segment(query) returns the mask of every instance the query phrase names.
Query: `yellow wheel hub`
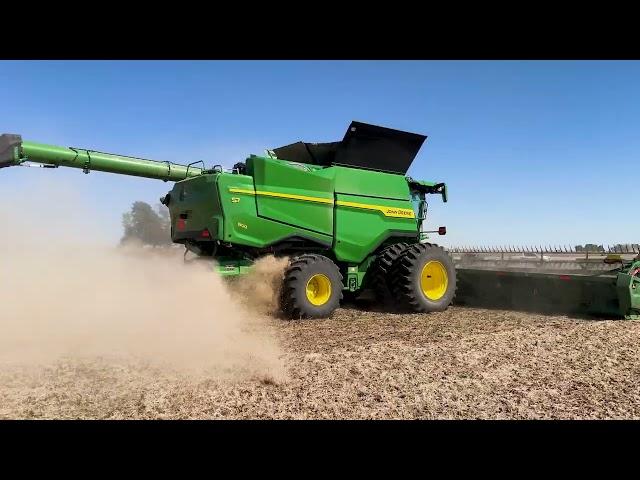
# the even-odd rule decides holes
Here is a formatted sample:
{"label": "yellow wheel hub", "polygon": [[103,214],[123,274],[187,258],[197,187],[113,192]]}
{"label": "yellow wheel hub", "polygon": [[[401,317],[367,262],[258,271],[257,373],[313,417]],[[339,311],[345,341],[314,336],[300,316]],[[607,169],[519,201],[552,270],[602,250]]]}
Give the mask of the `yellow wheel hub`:
{"label": "yellow wheel hub", "polygon": [[429,261],[423,267],[420,278],[420,286],[423,293],[429,300],[436,301],[442,298],[446,293],[448,286],[448,275],[446,269],[442,263],[438,261]]}
{"label": "yellow wheel hub", "polygon": [[328,302],[331,296],[331,282],[327,276],[323,274],[316,274],[311,277],[307,283],[306,288],[306,295],[309,302],[316,306],[321,306]]}

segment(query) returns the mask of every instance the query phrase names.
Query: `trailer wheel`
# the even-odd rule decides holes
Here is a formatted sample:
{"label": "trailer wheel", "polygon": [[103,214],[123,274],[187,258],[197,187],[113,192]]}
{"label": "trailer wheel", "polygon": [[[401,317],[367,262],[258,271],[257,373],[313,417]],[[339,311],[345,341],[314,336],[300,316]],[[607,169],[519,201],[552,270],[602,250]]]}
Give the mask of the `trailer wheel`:
{"label": "trailer wheel", "polygon": [[456,290],[456,271],[453,261],[447,252],[440,246],[429,244],[414,244],[405,250],[400,258],[395,264],[391,273],[392,291],[398,302],[415,312],[429,312],[446,310],[453,300]]}
{"label": "trailer wheel", "polygon": [[328,258],[318,254],[304,254],[292,260],[285,272],[280,297],[280,309],[286,317],[291,319],[312,318],[328,318],[339,305],[342,298],[343,278],[336,264]]}
{"label": "trailer wheel", "polygon": [[370,268],[371,272],[371,276],[370,285],[377,300],[383,303],[391,297],[391,287],[390,274],[394,264],[402,255],[405,250],[410,246],[406,243],[395,243],[384,248],[377,256]]}

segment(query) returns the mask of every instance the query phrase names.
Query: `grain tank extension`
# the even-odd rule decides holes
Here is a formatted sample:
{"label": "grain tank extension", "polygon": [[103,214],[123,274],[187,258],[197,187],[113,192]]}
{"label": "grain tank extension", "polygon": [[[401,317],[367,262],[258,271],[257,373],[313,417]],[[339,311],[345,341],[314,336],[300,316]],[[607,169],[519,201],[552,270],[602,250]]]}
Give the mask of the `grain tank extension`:
{"label": "grain tank extension", "polygon": [[176,182],[161,201],[170,211],[172,240],[199,256],[216,260],[219,274],[231,276],[246,272],[257,258],[270,254],[290,257],[290,263],[284,275],[280,298],[281,310],[290,318],[327,317],[339,305],[344,295],[353,295],[367,287],[383,297],[392,297],[395,303],[415,312],[443,311],[452,301],[456,286],[456,272],[452,260],[442,247],[427,242],[423,226],[427,210],[426,194],[439,194],[447,202],[446,184],[411,179],[406,173],[426,138],[421,135],[352,121],[342,141],[320,144],[299,142],[269,151],[263,156],[251,155],[228,172],[219,166],[209,169],[198,163],[184,165],[110,154],[87,149],[46,145],[23,140],[19,135],[0,135],[0,168],[34,162],[50,169],[62,166],[80,169],[87,173],[93,170]]}

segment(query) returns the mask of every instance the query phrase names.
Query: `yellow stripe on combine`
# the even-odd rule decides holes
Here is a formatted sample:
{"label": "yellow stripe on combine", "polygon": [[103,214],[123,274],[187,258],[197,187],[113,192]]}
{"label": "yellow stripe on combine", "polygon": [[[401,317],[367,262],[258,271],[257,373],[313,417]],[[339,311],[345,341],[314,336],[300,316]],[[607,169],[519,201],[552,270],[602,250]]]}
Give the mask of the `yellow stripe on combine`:
{"label": "yellow stripe on combine", "polygon": [[413,209],[409,209],[394,207],[374,205],[365,204],[338,200],[336,203],[339,206],[344,206],[363,209],[374,210],[381,211],[384,215],[389,217],[404,218],[415,218],[415,214]]}
{"label": "yellow stripe on combine", "polygon": [[326,198],[305,196],[301,195],[280,193],[276,192],[260,191],[247,190],[243,189],[231,188],[228,190],[232,193],[243,193],[253,195],[259,195],[266,196],[299,200],[312,202],[329,204],[333,205],[333,199]]}
{"label": "yellow stripe on combine", "polygon": [[[364,209],[381,211],[386,216],[400,218],[416,218],[413,209],[400,208],[395,207],[365,204],[338,200],[335,205]],[[230,193],[237,193],[253,195],[258,195],[306,201],[333,205],[334,201],[331,199],[324,198],[274,192],[247,190],[249,189],[229,188]]]}
{"label": "yellow stripe on combine", "polygon": [[250,190],[235,188],[229,188],[229,192],[234,193],[241,193],[246,194],[255,195],[255,191],[254,190]]}
{"label": "yellow stripe on combine", "polygon": [[333,199],[330,199],[318,197],[312,197],[300,195],[292,194],[287,194],[274,192],[260,191],[256,191],[256,194],[259,195],[275,197],[291,199],[313,202],[329,204],[333,205]]}

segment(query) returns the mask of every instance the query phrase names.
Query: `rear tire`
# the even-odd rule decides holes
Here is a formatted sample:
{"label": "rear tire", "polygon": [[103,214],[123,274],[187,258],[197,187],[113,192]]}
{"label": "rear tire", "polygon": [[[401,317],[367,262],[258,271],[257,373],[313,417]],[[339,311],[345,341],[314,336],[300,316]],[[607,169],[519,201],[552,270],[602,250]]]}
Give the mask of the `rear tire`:
{"label": "rear tire", "polygon": [[453,300],[456,290],[456,272],[453,260],[447,252],[441,247],[436,245],[419,243],[409,246],[394,265],[391,273],[392,291],[398,302],[414,312],[430,312],[446,310]]}
{"label": "rear tire", "polygon": [[402,255],[409,246],[407,243],[399,242],[401,243],[395,243],[386,247],[379,253],[371,266],[371,277],[370,286],[375,296],[376,300],[382,303],[386,302],[392,297],[391,288],[391,279],[390,275],[394,264]]}
{"label": "rear tire", "polygon": [[280,302],[280,308],[285,317],[292,319],[315,318],[328,318],[339,305],[342,299],[343,278],[337,266],[329,258],[315,254],[304,254],[292,260],[285,271],[283,283],[279,298]]}

